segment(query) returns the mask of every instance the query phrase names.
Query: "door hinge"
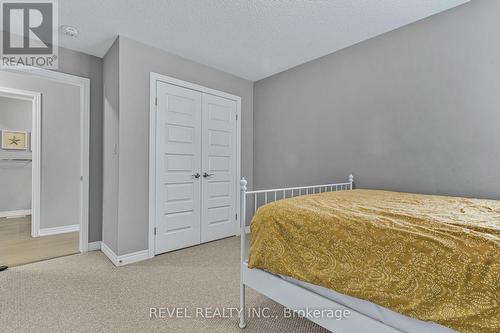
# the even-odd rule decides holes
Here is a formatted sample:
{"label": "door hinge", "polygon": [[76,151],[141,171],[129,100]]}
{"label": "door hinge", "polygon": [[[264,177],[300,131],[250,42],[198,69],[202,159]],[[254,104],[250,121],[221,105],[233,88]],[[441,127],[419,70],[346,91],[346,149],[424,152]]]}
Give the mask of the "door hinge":
{"label": "door hinge", "polygon": [[236,113],[236,120],[238,120],[238,115]]}
{"label": "door hinge", "polygon": [[83,181],[84,177],[83,179],[83,176],[80,176],[80,180]]}
{"label": "door hinge", "polygon": [[238,214],[236,212],[235,216],[235,220],[238,220]]}
{"label": "door hinge", "polygon": [[158,228],[154,227],[154,234],[156,237],[157,233],[157,229]]}
{"label": "door hinge", "polygon": [[155,106],[158,106],[158,98],[155,98]]}

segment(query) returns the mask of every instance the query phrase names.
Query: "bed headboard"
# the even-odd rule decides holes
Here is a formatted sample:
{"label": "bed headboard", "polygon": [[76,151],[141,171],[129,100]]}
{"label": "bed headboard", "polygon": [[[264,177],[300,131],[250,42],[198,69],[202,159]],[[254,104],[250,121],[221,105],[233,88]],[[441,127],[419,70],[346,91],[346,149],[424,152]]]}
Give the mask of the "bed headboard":
{"label": "bed headboard", "polygon": [[[248,191],[247,188],[247,182],[245,178],[240,179],[240,225],[241,247],[241,261],[243,264],[246,259],[246,235],[247,231],[246,222],[247,203],[253,203],[253,213],[255,213],[258,207],[273,201],[311,194],[338,191],[349,190],[353,189],[354,178],[353,174],[349,174],[347,182],[330,184],[295,187],[262,190]],[[247,200],[247,196],[253,196],[253,200]]]}
{"label": "bed headboard", "polygon": [[[353,174],[349,174],[347,182],[330,184],[295,187],[281,188],[247,191],[247,181],[243,177],[240,182],[241,198],[241,203],[240,210],[246,206],[250,200],[246,201],[247,197],[253,196],[253,211],[256,212],[257,208],[270,202],[294,197],[304,195],[345,190],[353,190],[354,177]],[[243,215],[240,215],[242,218],[243,221]]]}

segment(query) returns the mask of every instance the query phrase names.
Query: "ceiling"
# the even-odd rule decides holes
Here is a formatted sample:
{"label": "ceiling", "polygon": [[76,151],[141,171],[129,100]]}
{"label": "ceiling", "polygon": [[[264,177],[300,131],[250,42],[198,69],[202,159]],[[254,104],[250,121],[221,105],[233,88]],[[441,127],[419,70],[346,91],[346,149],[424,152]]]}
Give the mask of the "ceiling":
{"label": "ceiling", "polygon": [[59,0],[60,24],[76,26],[81,32],[77,39],[61,35],[60,46],[103,57],[117,35],[122,35],[192,60],[253,81],[258,80],[413,22],[464,3],[469,0],[210,0],[151,0],[147,1],[129,0]]}

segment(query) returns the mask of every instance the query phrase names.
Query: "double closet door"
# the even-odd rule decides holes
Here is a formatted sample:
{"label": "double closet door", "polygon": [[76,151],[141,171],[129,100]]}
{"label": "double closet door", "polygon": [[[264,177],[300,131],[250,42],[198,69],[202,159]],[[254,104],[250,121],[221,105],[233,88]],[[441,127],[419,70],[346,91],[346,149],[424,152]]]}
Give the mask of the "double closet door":
{"label": "double closet door", "polygon": [[236,222],[237,133],[237,101],[157,81],[156,140],[156,211],[155,252],[158,254],[234,235],[237,229]]}

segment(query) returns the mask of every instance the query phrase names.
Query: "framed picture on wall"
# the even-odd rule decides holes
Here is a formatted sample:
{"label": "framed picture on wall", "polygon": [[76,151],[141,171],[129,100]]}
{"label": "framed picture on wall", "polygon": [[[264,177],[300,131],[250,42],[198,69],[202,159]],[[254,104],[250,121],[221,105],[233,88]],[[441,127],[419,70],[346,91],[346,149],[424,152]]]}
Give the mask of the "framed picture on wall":
{"label": "framed picture on wall", "polygon": [[1,148],[11,150],[28,150],[28,133],[25,131],[1,130]]}

